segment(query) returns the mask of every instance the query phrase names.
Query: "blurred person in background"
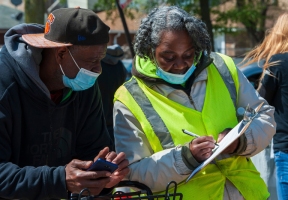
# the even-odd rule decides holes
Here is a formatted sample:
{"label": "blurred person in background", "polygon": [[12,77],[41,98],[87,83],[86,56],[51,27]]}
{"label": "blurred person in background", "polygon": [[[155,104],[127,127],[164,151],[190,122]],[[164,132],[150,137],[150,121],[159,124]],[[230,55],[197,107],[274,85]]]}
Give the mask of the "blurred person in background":
{"label": "blurred person in background", "polygon": [[[273,138],[274,159],[276,167],[276,181],[277,195],[279,200],[288,200],[288,78],[288,14],[287,12],[279,16],[273,27],[267,33],[262,43],[246,54],[245,59],[244,57],[245,66],[255,62],[259,62],[264,59],[263,71],[258,89],[260,95],[266,99],[270,105],[275,106],[275,120],[277,124],[276,133]],[[268,168],[270,170],[263,173],[268,173],[268,176],[273,174],[273,166]],[[265,159],[259,165],[268,163]]]}
{"label": "blurred person in background", "polygon": [[127,75],[127,71],[121,60],[124,56],[124,52],[122,48],[117,44],[115,44],[107,47],[106,56],[101,60],[102,72],[97,81],[98,81],[99,87],[101,92],[104,114],[106,121],[106,125],[111,138],[114,142],[113,121],[113,104],[114,94],[119,87],[125,82]]}

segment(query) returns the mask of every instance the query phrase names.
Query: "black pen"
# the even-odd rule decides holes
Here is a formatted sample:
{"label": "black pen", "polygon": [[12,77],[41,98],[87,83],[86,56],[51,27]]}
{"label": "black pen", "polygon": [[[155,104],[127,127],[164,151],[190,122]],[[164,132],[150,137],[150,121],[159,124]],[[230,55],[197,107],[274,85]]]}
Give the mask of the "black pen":
{"label": "black pen", "polygon": [[[199,138],[200,136],[196,134],[191,132],[184,129],[182,129],[182,132],[193,137]],[[216,143],[213,143],[217,146],[220,146]]]}

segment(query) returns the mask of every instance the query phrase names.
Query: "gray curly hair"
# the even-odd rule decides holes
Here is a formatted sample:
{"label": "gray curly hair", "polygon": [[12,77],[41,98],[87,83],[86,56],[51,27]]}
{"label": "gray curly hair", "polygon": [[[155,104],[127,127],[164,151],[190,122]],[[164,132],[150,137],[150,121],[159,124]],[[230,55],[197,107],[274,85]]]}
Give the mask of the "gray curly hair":
{"label": "gray curly hair", "polygon": [[176,6],[162,6],[164,7],[154,8],[148,15],[148,16],[142,19],[140,26],[136,34],[134,42],[134,49],[136,53],[139,57],[147,59],[148,58],[153,59],[151,54],[160,43],[163,31],[180,30],[187,30],[195,46],[196,53],[199,54],[200,51],[204,51],[206,50],[209,55],[211,51],[211,44],[209,35],[207,31],[205,23],[193,16],[192,16],[182,9]]}

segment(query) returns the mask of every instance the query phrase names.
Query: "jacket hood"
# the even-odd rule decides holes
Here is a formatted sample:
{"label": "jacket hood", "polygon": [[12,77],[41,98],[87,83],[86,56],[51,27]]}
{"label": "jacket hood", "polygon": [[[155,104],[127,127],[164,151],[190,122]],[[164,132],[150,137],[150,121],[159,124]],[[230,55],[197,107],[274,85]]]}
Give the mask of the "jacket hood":
{"label": "jacket hood", "polygon": [[[4,36],[4,40],[5,44],[2,48],[1,53],[4,52],[6,58],[10,64],[9,65],[14,71],[16,76],[15,76],[24,88],[32,90],[35,92],[33,88],[31,88],[31,82],[35,84],[50,98],[50,93],[47,87],[42,81],[39,76],[39,65],[42,59],[42,55],[41,54],[43,49],[33,47],[24,42],[22,38],[22,34],[35,33],[44,33],[44,26],[39,24],[20,24],[15,26],[8,30]],[[7,53],[11,57],[7,57]],[[15,62],[17,63],[15,66]]]}
{"label": "jacket hood", "polygon": [[155,64],[148,58],[141,58],[138,56],[136,56],[134,62],[136,69],[138,72],[148,77],[152,78],[156,78],[160,79],[161,78],[156,75],[157,68]]}

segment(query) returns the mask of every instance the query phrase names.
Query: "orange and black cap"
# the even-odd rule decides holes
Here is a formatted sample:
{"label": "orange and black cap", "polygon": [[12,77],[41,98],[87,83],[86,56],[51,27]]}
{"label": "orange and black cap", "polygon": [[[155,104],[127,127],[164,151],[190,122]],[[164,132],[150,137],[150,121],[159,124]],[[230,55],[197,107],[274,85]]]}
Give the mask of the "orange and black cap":
{"label": "orange and black cap", "polygon": [[49,14],[45,25],[45,29],[44,33],[38,34],[26,34],[22,36],[25,42],[33,46],[41,48],[51,48],[64,46],[79,45],[94,45],[105,44],[109,42],[109,32],[110,28],[91,10],[87,9],[83,9],[78,7],[79,8],[64,8],[58,9]]}

